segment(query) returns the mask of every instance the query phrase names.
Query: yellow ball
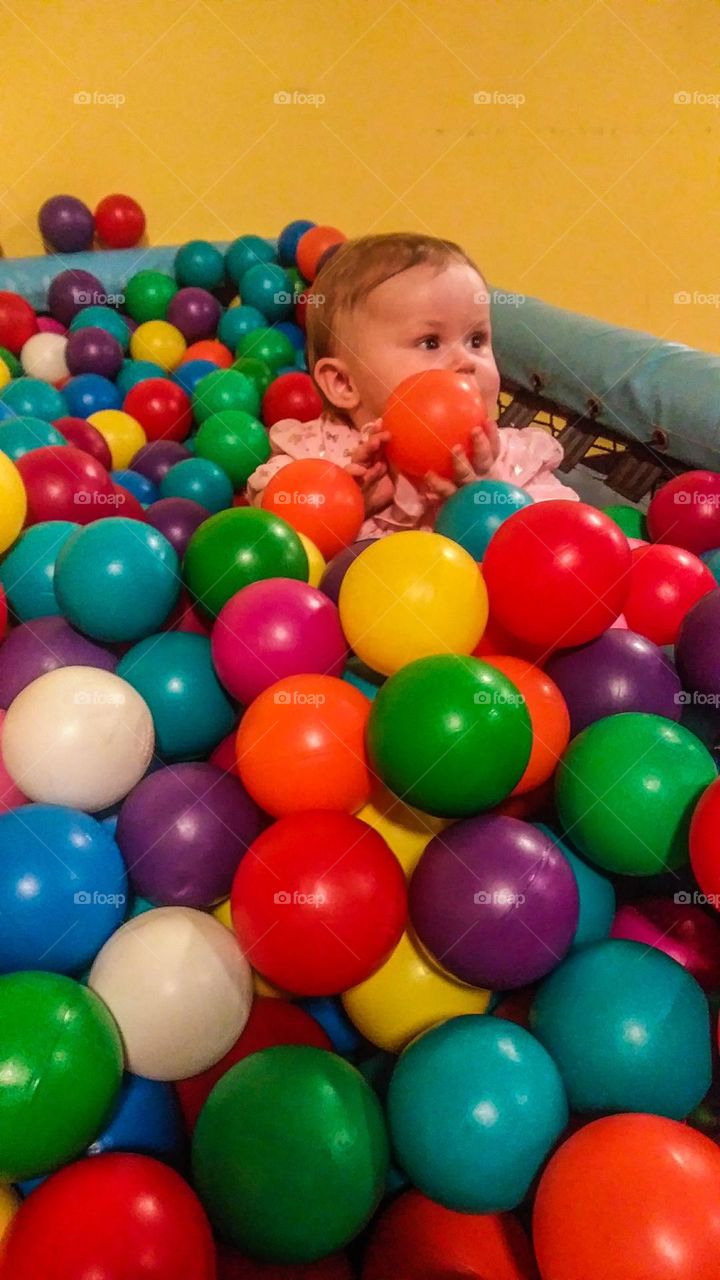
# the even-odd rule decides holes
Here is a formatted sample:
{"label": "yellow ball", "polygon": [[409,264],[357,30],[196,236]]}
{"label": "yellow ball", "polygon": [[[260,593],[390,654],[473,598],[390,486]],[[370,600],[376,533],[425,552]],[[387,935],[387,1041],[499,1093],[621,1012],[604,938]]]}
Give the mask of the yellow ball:
{"label": "yellow ball", "polygon": [[461,546],[440,534],[412,530],[376,540],[360,554],[347,571],[340,590],[339,605],[342,627],[351,648],[371,669],[389,675],[416,659],[434,654],[471,654],[485,629],[488,613],[487,591],[476,562]]}
{"label": "yellow ball", "polygon": [[153,361],[167,371],[175,369],[181,360],[186,350],[186,342],[181,332],[174,325],[162,320],[152,320],[139,325],[132,335],[130,342],[130,351],[133,359]]}
{"label": "yellow ball", "polygon": [[20,1198],[12,1186],[5,1184],[0,1184],[0,1239],[1,1241],[20,1205]]}
{"label": "yellow ball", "polygon": [[381,784],[377,782],[369,801],[354,815],[372,827],[383,837],[402,866],[407,878],[411,876],[422,853],[432,837],[449,825],[449,820],[429,815],[406,804]]}
{"label": "yellow ball", "polygon": [[133,457],[147,442],[146,433],[134,417],[120,410],[108,409],[98,411],[88,417],[88,422],[98,430],[105,440],[111,453],[112,469],[115,470],[128,468]]}
{"label": "yellow ball", "polygon": [[20,475],[13,462],[4,454],[0,452],[0,554],[8,549],[16,539],[22,528],[27,510],[27,501],[25,488]]}
{"label": "yellow ball", "polygon": [[240,305],[240,298],[237,294],[230,302],[228,305],[228,309],[234,308]]}
{"label": "yellow ball", "polygon": [[271,984],[258,973],[253,970],[253,985],[255,994],[260,996],[283,999],[290,998],[287,993]]}
{"label": "yellow ball", "polygon": [[308,580],[310,586],[318,587],[326,567],[326,562],[316,545],[307,537],[301,533],[297,533],[306,552],[309,568],[309,573]]}
{"label": "yellow ball", "polygon": [[230,905],[230,897],[216,906],[213,910],[212,914],[219,922],[232,931],[233,928]]}
{"label": "yellow ball", "polygon": [[4,388],[12,379],[12,376],[6,363],[0,358],[0,389]]}
{"label": "yellow ball", "polygon": [[463,984],[435,968],[411,935],[406,932],[385,964],[368,979],[343,994],[342,1001],[348,1015],[362,1035],[380,1048],[393,1053],[399,1052],[416,1036],[446,1019],[466,1014],[482,1014],[487,1010],[491,992]]}

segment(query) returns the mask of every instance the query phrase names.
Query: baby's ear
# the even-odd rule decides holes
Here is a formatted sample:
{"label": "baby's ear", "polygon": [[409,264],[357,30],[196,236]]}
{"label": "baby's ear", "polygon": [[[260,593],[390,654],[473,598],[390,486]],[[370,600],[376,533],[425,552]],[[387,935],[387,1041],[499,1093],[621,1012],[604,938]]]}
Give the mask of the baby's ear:
{"label": "baby's ear", "polygon": [[313,378],[329,403],[336,408],[348,412],[356,408],[360,400],[359,394],[346,365],[344,361],[336,357],[323,357],[315,363],[313,370]]}

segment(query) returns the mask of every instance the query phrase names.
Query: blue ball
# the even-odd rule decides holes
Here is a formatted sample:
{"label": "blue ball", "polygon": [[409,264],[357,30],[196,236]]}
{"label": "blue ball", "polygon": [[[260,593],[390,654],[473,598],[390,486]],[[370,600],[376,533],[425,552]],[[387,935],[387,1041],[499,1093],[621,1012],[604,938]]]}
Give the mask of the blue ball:
{"label": "blue ball", "polygon": [[198,382],[209,373],[217,372],[218,366],[212,362],[205,360],[200,359],[189,361],[176,369],[172,375],[172,381],[176,382],[191,398]]}
{"label": "blue ball", "polygon": [[396,1159],[419,1191],[448,1208],[469,1213],[495,1213],[513,1209],[522,1202],[542,1165],[568,1122],[568,1108],[561,1075],[549,1054],[529,1032],[517,1025],[489,1015],[468,1015],[447,1020],[414,1040],[401,1055],[390,1082],[387,1109],[390,1133]]}
{"label": "blue ball", "polygon": [[269,323],[282,320],[292,313],[294,305],[293,282],[286,270],[275,263],[258,263],[247,270],[241,278],[239,288],[243,302],[259,310],[266,318]]}
{"label": "blue ball", "polygon": [[304,350],[306,340],[306,336],[300,326],[291,321],[280,321],[273,327],[284,334],[291,342],[296,349],[300,350]]}
{"label": "blue ball", "polygon": [[10,609],[20,623],[39,617],[57,615],[61,612],[54,592],[54,577],[57,558],[68,537],[80,527],[76,523],[67,521],[50,521],[37,524],[24,531],[0,565],[0,583],[4,588]]}
{"label": "blue ball", "polygon": [[122,405],[123,395],[113,382],[99,374],[93,373],[83,373],[72,378],[65,384],[64,393],[67,405],[65,412],[72,416],[86,419],[93,413],[107,409],[120,409]]}
{"label": "blue ball", "polygon": [[709,568],[718,583],[720,583],[720,548],[702,553],[701,558]]}
{"label": "blue ball", "polygon": [[276,261],[276,252],[270,242],[255,235],[246,235],[238,238],[228,247],[225,257],[225,265],[228,278],[237,286],[242,276],[253,266],[259,263],[268,263]]}
{"label": "blue ball", "polygon": [[135,385],[152,378],[168,378],[168,372],[152,361],[125,359],[116,378],[116,387],[124,400]]}
{"label": "blue ball", "polygon": [[233,706],[219,682],[212,662],[210,640],[196,633],[166,632],[149,638],[132,647],[123,657],[117,667],[117,675],[129,682],[146,701],[154,722],[157,752],[167,762],[205,758],[232,729],[237,719]]}
{"label": "blue ball", "polygon": [[570,865],[574,873],[579,895],[579,919],[571,950],[608,938],[616,910],[616,897],[614,887],[609,879],[587,864],[549,827],[542,823],[533,824],[557,845]]}
{"label": "blue ball", "polygon": [[215,463],[203,458],[190,458],[175,464],[164,476],[160,486],[160,498],[178,497],[190,499],[204,507],[213,514],[232,506],[233,498],[233,490],[232,483],[226,473]]}
{"label": "blue ball", "polygon": [[85,1152],[89,1156],[112,1152],[132,1152],[155,1158],[175,1166],[181,1162],[186,1152],[187,1141],[178,1099],[172,1084],[125,1073],[114,1111],[106,1127]]}
{"label": "blue ball", "polygon": [[296,368],[302,371],[308,372],[308,366],[306,352],[303,348],[297,352],[296,364]]}
{"label": "blue ball", "polygon": [[18,416],[0,423],[0,450],[15,462],[29,452],[48,446],[59,446],[68,444],[64,436],[47,421],[42,418]]}
{"label": "blue ball", "polygon": [[297,248],[299,241],[306,232],[317,224],[311,221],[299,219],[291,222],[282,229],[279,236],[277,249],[279,262],[284,266],[294,266],[296,261]]}
{"label": "blue ball", "polygon": [[454,495],[445,502],[439,511],[435,525],[435,531],[457,542],[477,561],[482,561],[492,536],[505,521],[517,511],[533,503],[533,499],[523,490],[514,485],[502,481],[483,480],[460,487]]}
{"label": "blue ball", "polygon": [[339,999],[332,997],[309,997],[300,1001],[301,1006],[319,1023],[329,1038],[335,1051],[342,1056],[350,1056],[364,1043],[362,1038],[346,1014]]}
{"label": "blue ball", "polygon": [[29,377],[19,377],[7,384],[0,392],[0,398],[15,414],[25,417],[39,418],[51,423],[73,411],[69,409],[69,402],[64,394],[48,383]]}
{"label": "blue ball", "polygon": [[152,527],[124,517],[109,517],[83,527],[69,537],[60,551],[55,572],[55,589],[61,612],[72,624],[92,638],[113,643],[135,641],[159,629],[177,602],[181,586],[178,557],[167,539]]}
{"label": "blue ball", "polygon": [[218,331],[218,338],[234,353],[242,337],[255,330],[266,326],[265,315],[254,306],[239,305],[226,310],[220,320]]}
{"label": "blue ball", "polygon": [[110,472],[113,481],[127,490],[141,502],[145,505],[150,505],[159,499],[159,488],[141,473],[128,469],[122,469]]}
{"label": "blue ball", "polygon": [[573,1110],[582,1113],[643,1112],[683,1120],[701,1100],[710,1086],[712,1074],[709,1007],[701,987],[687,971],[660,950],[632,941],[609,939],[575,951],[541,984],[531,1011],[531,1028],[559,1066]]}
{"label": "blue ball", "polygon": [[57,806],[33,804],[0,815],[0,972],[40,969],[70,975],[87,967],[113,932],[123,923],[127,902],[127,881],[125,865],[116,842],[102,824],[83,812]]}

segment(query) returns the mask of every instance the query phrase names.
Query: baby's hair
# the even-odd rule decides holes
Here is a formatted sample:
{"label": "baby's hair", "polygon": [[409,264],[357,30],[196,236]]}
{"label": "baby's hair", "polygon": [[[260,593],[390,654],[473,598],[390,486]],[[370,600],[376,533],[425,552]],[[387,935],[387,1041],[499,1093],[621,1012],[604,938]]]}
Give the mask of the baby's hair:
{"label": "baby's hair", "polygon": [[[335,354],[337,337],[336,324],[340,313],[350,314],[381,283],[415,266],[428,264],[440,269],[452,262],[465,262],[482,277],[482,271],[457,243],[422,234],[401,232],[365,236],[344,242],[326,260],[312,284],[306,316],[307,360],[310,373],[321,358]],[[325,411],[337,417],[343,416],[327,399],[318,387]]]}

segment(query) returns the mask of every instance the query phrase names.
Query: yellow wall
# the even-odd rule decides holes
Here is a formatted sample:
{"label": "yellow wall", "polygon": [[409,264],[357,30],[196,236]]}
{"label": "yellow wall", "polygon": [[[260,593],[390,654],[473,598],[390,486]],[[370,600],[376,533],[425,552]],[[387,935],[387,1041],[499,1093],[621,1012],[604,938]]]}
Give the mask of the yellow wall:
{"label": "yellow wall", "polygon": [[[225,238],[251,231],[272,236],[293,216],[338,224],[351,236],[372,230],[422,229],[462,241],[496,284],[664,337],[720,352],[720,307],[706,299],[715,294],[719,303],[720,110],[701,96],[720,93],[720,4],[714,0],[148,0],[4,0],[0,8],[1,66],[0,242],[7,256],[41,252],[35,216],[42,199],[69,190],[91,203],[113,189],[134,194],[147,209],[151,243],[175,243],[194,236]],[[323,105],[274,103],[276,92],[324,95]],[[74,103],[75,93],[124,95],[122,105]],[[498,95],[524,95],[521,106],[499,101]],[[696,295],[691,303],[676,304],[675,293]],[[678,92],[695,97],[688,105],[673,101]],[[496,100],[475,105],[477,91]]]}

